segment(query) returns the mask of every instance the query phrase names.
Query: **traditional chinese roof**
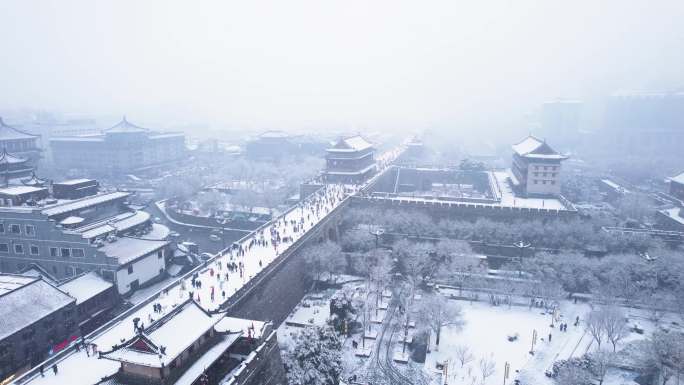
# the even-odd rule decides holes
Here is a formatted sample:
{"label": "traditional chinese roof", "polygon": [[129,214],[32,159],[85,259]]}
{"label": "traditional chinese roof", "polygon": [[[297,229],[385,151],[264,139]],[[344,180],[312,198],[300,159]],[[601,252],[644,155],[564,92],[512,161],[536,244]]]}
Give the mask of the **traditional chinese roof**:
{"label": "traditional chinese roof", "polygon": [[19,157],[12,155],[7,152],[6,148],[2,148],[2,152],[0,155],[0,164],[19,164],[27,162],[27,160],[28,159]]}
{"label": "traditional chinese roof", "polygon": [[43,187],[46,182],[48,182],[44,179],[40,179],[35,175],[35,171],[32,171],[32,173],[30,177],[21,180],[22,184],[27,185],[25,186]]}
{"label": "traditional chinese roof", "polygon": [[149,129],[141,127],[131,123],[127,120],[125,115],[120,122],[113,126],[107,129],[103,130],[103,132],[108,133],[146,133],[150,131]]}
{"label": "traditional chinese roof", "polygon": [[159,367],[168,366],[176,357],[182,353],[215,325],[220,318],[209,314],[192,300],[188,300],[171,312],[147,327],[143,332],[138,334],[110,352],[101,354],[103,358],[118,361],[153,367]]}
{"label": "traditional chinese roof", "polygon": [[336,144],[330,149],[327,151],[336,151],[351,152],[362,151],[367,149],[372,148],[372,144],[367,141],[359,135],[351,137],[342,138],[336,142]]}
{"label": "traditional chinese roof", "polygon": [[512,146],[513,151],[518,155],[522,157],[545,159],[552,159],[563,160],[568,158],[552,149],[545,141],[530,135],[522,141]]}
{"label": "traditional chinese roof", "polygon": [[38,135],[34,135],[23,131],[5,124],[1,116],[0,119],[0,140],[9,140],[30,139],[34,139],[38,137]]}

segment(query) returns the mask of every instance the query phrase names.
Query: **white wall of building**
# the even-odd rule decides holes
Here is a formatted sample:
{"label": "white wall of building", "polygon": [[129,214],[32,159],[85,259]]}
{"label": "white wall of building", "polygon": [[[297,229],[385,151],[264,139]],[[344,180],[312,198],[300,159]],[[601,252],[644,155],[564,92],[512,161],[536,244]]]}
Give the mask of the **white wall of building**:
{"label": "white wall of building", "polygon": [[128,272],[128,265],[124,266],[116,272],[117,287],[120,294],[125,294],[131,290],[131,283],[138,279],[138,285],[142,285],[160,275],[165,269],[165,259],[163,253],[161,259],[158,256],[157,250],[153,253],[149,254],[144,257],[137,260],[131,265],[133,269],[132,274]]}
{"label": "white wall of building", "polygon": [[526,189],[529,194],[544,194],[559,195],[561,186],[560,176],[561,172],[561,168],[560,164],[529,163],[527,171],[527,184]]}

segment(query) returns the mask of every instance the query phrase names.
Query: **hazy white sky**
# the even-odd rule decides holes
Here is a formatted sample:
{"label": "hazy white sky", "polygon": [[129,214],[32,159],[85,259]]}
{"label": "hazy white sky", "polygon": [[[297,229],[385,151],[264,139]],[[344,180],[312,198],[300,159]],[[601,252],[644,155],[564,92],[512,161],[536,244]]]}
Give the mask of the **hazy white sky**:
{"label": "hazy white sky", "polygon": [[0,0],[0,109],[24,107],[55,109],[67,112],[104,113],[210,122],[233,127],[330,128],[453,127],[458,130],[486,127],[514,127],[543,100],[557,97],[592,98],[622,88],[666,88],[684,84],[684,0],[638,0],[438,1],[368,0],[186,1]]}

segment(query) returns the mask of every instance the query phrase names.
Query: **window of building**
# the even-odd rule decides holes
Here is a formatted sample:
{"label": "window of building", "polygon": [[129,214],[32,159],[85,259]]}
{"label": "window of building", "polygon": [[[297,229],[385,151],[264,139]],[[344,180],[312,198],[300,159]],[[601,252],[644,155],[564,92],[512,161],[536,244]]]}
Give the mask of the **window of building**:
{"label": "window of building", "polygon": [[35,235],[35,227],[32,225],[25,225],[25,231],[26,235],[33,236]]}
{"label": "window of building", "polygon": [[73,274],[73,268],[70,266],[65,266],[65,275],[68,276],[72,276]]}
{"label": "window of building", "polygon": [[9,252],[9,248],[7,243],[0,243],[0,252],[4,253],[8,253]]}
{"label": "window of building", "polygon": [[0,233],[4,233],[5,232],[4,227],[4,223],[0,223]]}
{"label": "window of building", "polygon": [[80,258],[84,257],[84,250],[79,248],[73,248],[75,249],[71,249],[72,255],[72,256],[76,258]]}
{"label": "window of building", "polygon": [[542,183],[544,185],[546,185],[547,181],[545,180],[543,180]]}
{"label": "window of building", "polygon": [[551,181],[551,185],[555,185],[557,183],[555,181]]}
{"label": "window of building", "polygon": [[58,255],[58,249],[55,247],[50,247],[50,256],[55,257],[59,256]]}
{"label": "window of building", "polygon": [[133,272],[133,265],[129,265],[127,269],[128,274],[132,274]]}
{"label": "window of building", "polygon": [[33,255],[39,255],[39,247],[35,245],[30,245],[30,254]]}
{"label": "window of building", "polygon": [[534,184],[538,184],[538,180],[534,180],[533,182]]}
{"label": "window of building", "polygon": [[61,256],[67,258],[70,256],[70,249],[68,248],[61,248]]}
{"label": "window of building", "polygon": [[161,250],[160,249],[157,253],[158,259],[164,258],[163,257],[163,251]]}
{"label": "window of building", "polygon": [[21,233],[21,229],[20,225],[16,224],[12,224],[10,227],[10,232],[13,234],[19,234]]}
{"label": "window of building", "polygon": [[557,173],[553,172],[555,173],[552,173],[552,177],[556,177]]}
{"label": "window of building", "polygon": [[14,252],[17,254],[23,254],[24,252],[23,245],[21,244],[15,244],[14,247]]}
{"label": "window of building", "polygon": [[57,275],[57,268],[56,266],[52,266],[52,271],[54,275]]}

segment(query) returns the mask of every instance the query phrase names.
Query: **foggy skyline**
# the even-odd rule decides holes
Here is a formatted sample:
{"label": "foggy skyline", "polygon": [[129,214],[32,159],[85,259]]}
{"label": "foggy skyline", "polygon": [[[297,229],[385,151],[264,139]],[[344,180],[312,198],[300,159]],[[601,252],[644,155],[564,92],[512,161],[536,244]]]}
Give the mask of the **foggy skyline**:
{"label": "foggy skyline", "polygon": [[303,129],[452,129],[457,133],[477,129],[527,130],[525,116],[535,111],[541,102],[559,97],[582,99],[590,104],[620,89],[669,89],[682,85],[684,29],[678,21],[684,17],[684,3],[677,1],[640,2],[636,1],[567,2],[555,1],[442,2],[378,1],[315,2],[298,0],[287,2],[203,2],[5,1],[0,16],[0,43],[5,57],[0,63],[0,110],[26,108],[90,114],[127,115],[140,119],[205,122],[224,127]]}

